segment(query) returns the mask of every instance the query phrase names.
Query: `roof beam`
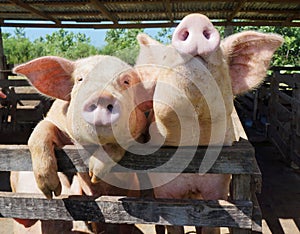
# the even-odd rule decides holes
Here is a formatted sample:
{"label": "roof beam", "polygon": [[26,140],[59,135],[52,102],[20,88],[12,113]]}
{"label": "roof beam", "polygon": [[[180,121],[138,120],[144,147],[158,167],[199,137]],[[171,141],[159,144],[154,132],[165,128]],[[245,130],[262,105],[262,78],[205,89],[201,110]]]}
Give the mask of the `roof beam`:
{"label": "roof beam", "polygon": [[[281,10],[259,10],[260,15],[261,14],[288,14],[292,16],[288,18],[286,19],[293,19],[300,15],[300,11],[299,10],[283,9]],[[76,16],[80,15],[81,16],[95,16],[99,15],[99,12],[83,12],[85,11],[79,12],[68,11],[66,12],[55,11],[50,13],[53,16],[65,16],[63,15],[72,16],[72,15]],[[143,12],[145,11],[130,12],[114,11],[114,13],[126,15],[127,16],[139,14],[148,14],[146,13],[157,14],[164,13],[164,11],[155,11]],[[26,15],[31,13],[27,11],[3,12],[0,13],[5,18],[12,15],[19,14]],[[245,10],[241,10],[238,12],[243,13],[257,13],[257,10],[251,9],[247,9]],[[221,9],[216,9],[212,10],[205,10],[205,13],[212,13],[210,14],[218,13],[222,10]],[[175,13],[182,14],[188,14],[191,12],[189,11],[178,11]],[[221,11],[230,13],[231,11],[225,9]],[[201,11],[201,8],[196,11]],[[47,14],[47,12],[44,13]]]}
{"label": "roof beam", "polygon": [[237,5],[235,9],[234,10],[227,19],[228,22],[231,22],[233,19],[240,11],[243,7],[246,1],[247,0],[241,0]]}
{"label": "roof beam", "polygon": [[[120,0],[113,0],[115,1],[110,1],[109,4],[135,4],[139,3],[146,4],[154,4],[161,3],[161,1],[156,0],[145,0],[141,1],[135,0],[136,1]],[[251,0],[247,0],[247,2],[258,3],[264,2],[275,3],[287,3],[287,0]],[[215,2],[232,2],[232,0],[200,0],[202,1],[196,0],[186,0],[189,2],[204,2],[208,3]],[[175,3],[181,3],[185,1],[181,0],[170,0],[170,2]],[[299,0],[289,0],[288,3],[299,3]]]}
{"label": "roof beam", "polygon": [[286,17],[285,23],[289,23],[293,21],[293,18],[294,20],[297,16],[299,19],[300,11],[298,11],[298,12],[293,14],[287,18]]}
{"label": "roof beam", "polygon": [[[60,27],[67,28],[85,28],[100,29],[123,28],[154,28],[169,27],[173,27],[177,26],[177,23],[139,23],[117,24],[96,24],[88,23],[86,24],[61,24]],[[212,22],[216,26],[226,26],[230,25],[237,26],[281,26],[300,27],[300,22],[293,22],[285,23],[282,21],[267,21],[263,20],[259,21],[252,21],[235,21],[234,22],[220,21]],[[37,24],[27,23],[8,23],[0,21],[0,27],[19,27],[42,28],[57,28],[58,26],[54,24],[43,24],[35,23]]]}
{"label": "roof beam", "polygon": [[100,2],[97,0],[91,0],[90,2],[104,15],[111,21],[115,24],[118,24],[118,20],[112,13],[108,11],[104,4]]}
{"label": "roof beam", "polygon": [[60,25],[60,21],[59,21],[51,16],[48,15],[32,7],[28,4],[27,4],[20,0],[9,0],[9,1],[17,6],[22,8],[34,14],[46,19],[54,22],[58,25]]}
{"label": "roof beam", "polygon": [[172,11],[172,7],[170,1],[171,0],[164,0],[163,3],[166,10],[166,13],[171,22],[173,22],[174,19]]}

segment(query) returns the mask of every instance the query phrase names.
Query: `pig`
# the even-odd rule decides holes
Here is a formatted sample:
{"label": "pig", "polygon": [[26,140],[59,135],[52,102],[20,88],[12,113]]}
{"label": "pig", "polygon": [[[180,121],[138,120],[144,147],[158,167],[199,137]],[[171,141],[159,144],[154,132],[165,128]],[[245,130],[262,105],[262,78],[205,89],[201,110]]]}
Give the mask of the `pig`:
{"label": "pig", "polygon": [[[144,84],[148,101],[153,97],[153,111],[150,115],[150,140],[153,144],[173,146],[192,146],[199,145],[230,146],[233,142],[247,137],[243,129],[233,104],[235,96],[242,94],[253,88],[257,87],[263,80],[273,54],[283,42],[283,38],[278,35],[247,31],[235,34],[221,40],[218,32],[206,16],[199,14],[192,14],[185,17],[176,28],[172,37],[172,44],[166,47],[145,34],[138,35],[137,39],[140,45],[140,52],[135,67]],[[198,174],[182,174],[178,175],[153,173],[149,174],[151,182],[154,187],[155,198],[189,198],[209,200],[222,199],[227,199],[229,191],[229,186],[231,175],[227,174],[205,174],[208,168]],[[219,230],[208,228],[202,228],[203,233],[216,232]],[[169,232],[182,233],[183,229],[174,227]],[[212,158],[211,166],[216,158]]]}
{"label": "pig", "polygon": [[[38,123],[28,140],[28,144],[32,159],[33,172],[13,172],[11,176],[11,183],[14,192],[25,192],[29,193],[41,191],[49,199],[60,194],[75,195],[119,195],[138,196],[138,182],[135,174],[113,174],[109,172],[116,162],[122,158],[125,152],[126,148],[141,138],[147,123],[144,113],[136,106],[135,94],[142,91],[134,87],[139,81],[137,74],[128,64],[112,56],[99,55],[72,61],[61,57],[49,56],[39,58],[13,68],[14,73],[26,76],[34,87],[42,94],[55,99],[55,100],[45,119]],[[89,167],[89,173],[78,173],[70,177],[57,172],[57,162],[53,149],[59,149],[68,144],[74,144],[81,149],[94,147],[92,153],[82,156]],[[18,227],[19,233],[75,233],[80,225],[79,231],[90,233],[86,226],[66,222],[25,220],[18,220],[24,227]],[[117,181],[127,188],[134,188],[130,191],[109,184],[108,181]]]}

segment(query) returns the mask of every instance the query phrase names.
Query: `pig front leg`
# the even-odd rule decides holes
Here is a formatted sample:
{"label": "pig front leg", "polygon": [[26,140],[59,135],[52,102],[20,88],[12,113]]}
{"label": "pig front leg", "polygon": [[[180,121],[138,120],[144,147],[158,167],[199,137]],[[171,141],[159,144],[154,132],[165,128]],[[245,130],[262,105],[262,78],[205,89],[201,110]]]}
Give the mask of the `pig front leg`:
{"label": "pig front leg", "polygon": [[52,191],[57,196],[61,194],[62,187],[57,172],[57,162],[54,150],[56,148],[61,148],[71,141],[51,122],[46,120],[42,120],[36,127],[32,133],[29,139],[28,144],[31,154],[33,170],[38,187],[44,194],[48,199],[52,199]]}
{"label": "pig front leg", "polygon": [[120,146],[117,144],[107,144],[103,146],[99,146],[99,147],[94,153],[91,157],[89,161],[89,168],[91,180],[92,183],[98,183],[102,177],[103,177],[109,173],[112,168],[117,162],[121,160],[125,153],[125,149],[124,149]]}

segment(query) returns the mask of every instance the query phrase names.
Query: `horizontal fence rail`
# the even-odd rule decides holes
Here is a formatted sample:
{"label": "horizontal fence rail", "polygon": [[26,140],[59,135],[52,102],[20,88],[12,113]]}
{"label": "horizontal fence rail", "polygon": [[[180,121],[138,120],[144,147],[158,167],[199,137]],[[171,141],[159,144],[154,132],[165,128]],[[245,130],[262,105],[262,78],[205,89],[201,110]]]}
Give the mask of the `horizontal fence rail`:
{"label": "horizontal fence rail", "polygon": [[[181,147],[180,152],[175,159],[172,157],[178,149],[174,147],[165,147],[152,154],[146,155],[137,155],[127,151],[123,159],[112,170],[112,172],[128,172],[128,168],[135,172],[145,173],[152,172],[151,169],[161,166],[172,158],[172,167],[161,167],[161,170],[154,172],[168,173],[206,173],[204,172],[217,174],[221,173],[230,174],[246,174],[261,175],[254,157],[254,150],[251,144],[247,140],[242,140],[229,147],[223,147],[217,159],[213,164],[211,168],[204,168],[204,171],[198,171],[207,151],[207,147],[198,147],[195,152],[195,155],[190,162],[186,160],[186,155],[194,151],[194,149],[189,147]],[[0,145],[0,171],[32,171],[32,167],[30,153],[28,147],[25,145]],[[82,155],[86,154],[79,152],[84,149],[79,149],[75,146],[69,145],[60,150],[55,151],[59,167],[59,171],[76,173],[77,172],[88,172],[88,162],[84,162],[85,157]],[[208,150],[217,154],[219,151],[219,147],[212,147]],[[182,165],[189,165],[181,172]],[[142,148],[140,149],[143,151],[146,149]]]}
{"label": "horizontal fence rail", "polygon": [[[261,212],[254,193],[260,190],[261,182],[261,174],[255,159],[253,146],[247,140],[242,140],[229,147],[223,147],[218,158],[208,173],[232,174],[232,189],[229,201],[221,200],[210,201],[187,199],[180,200],[176,199],[156,199],[145,197],[129,197],[103,196],[97,197],[73,195],[68,196],[62,195],[48,201],[42,194],[28,194],[22,193],[0,192],[0,217],[11,218],[20,218],[50,220],[64,220],[69,221],[74,220],[93,221],[111,223],[129,223],[190,226],[208,226],[236,228],[237,233],[246,233],[250,230],[261,231]],[[127,152],[120,163],[123,167],[130,168],[137,172],[144,173],[167,162],[178,149],[174,147],[165,147],[147,156],[139,155]],[[32,166],[29,151],[27,145],[0,145],[0,171],[32,171]],[[60,171],[75,173],[89,171],[78,147],[68,145],[61,150],[56,151]],[[204,158],[207,147],[197,147],[195,156],[184,171],[184,173],[199,173],[199,166]],[[191,150],[184,146],[182,151],[174,165],[181,163],[185,159],[184,155]],[[165,169],[159,172],[181,172],[179,167]],[[116,165],[111,172],[123,172],[123,168]],[[217,149],[212,147],[212,151]]]}
{"label": "horizontal fence rail", "polygon": [[135,223],[150,224],[192,226],[221,226],[225,224],[229,227],[235,227],[247,229],[252,229],[252,201],[236,201],[234,204],[230,202],[222,200],[214,201],[192,200],[160,199],[136,198],[109,196],[103,196],[95,199],[87,197],[79,196],[60,197],[55,199],[49,200],[45,199],[42,195],[32,194],[15,194],[0,192],[0,216],[7,217],[39,219],[46,220],[63,220],[70,221],[77,220],[101,222],[112,223]]}

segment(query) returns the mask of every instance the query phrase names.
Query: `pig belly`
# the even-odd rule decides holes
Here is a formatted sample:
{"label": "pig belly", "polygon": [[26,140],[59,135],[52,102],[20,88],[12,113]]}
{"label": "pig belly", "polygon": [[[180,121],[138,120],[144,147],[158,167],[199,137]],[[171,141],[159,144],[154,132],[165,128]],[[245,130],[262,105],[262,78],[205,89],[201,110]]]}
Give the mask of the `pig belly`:
{"label": "pig belly", "polygon": [[[209,200],[222,199],[226,200],[228,196],[229,190],[229,186],[231,175],[227,174],[202,174],[204,175],[196,174],[181,174],[171,181],[165,184],[158,187],[154,187],[155,198],[164,198],[187,199],[200,199]],[[169,177],[169,179],[176,175],[172,174],[150,174],[149,176],[152,183],[154,185],[165,180],[165,179]]]}
{"label": "pig belly", "polygon": [[[82,221],[51,221],[39,221],[24,219],[18,219],[18,222],[14,222],[14,234],[24,234],[28,233],[33,234],[44,234],[67,233],[65,234],[72,233],[72,234],[79,233],[92,233],[89,229],[86,223]],[[33,172],[11,172],[11,184],[13,192],[24,193],[29,193],[42,194],[38,188],[35,180]],[[69,195],[81,195],[82,193],[77,175],[73,177],[72,184],[70,184],[68,179],[63,173],[58,173],[60,180],[62,184],[62,194]]]}

